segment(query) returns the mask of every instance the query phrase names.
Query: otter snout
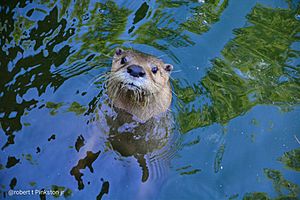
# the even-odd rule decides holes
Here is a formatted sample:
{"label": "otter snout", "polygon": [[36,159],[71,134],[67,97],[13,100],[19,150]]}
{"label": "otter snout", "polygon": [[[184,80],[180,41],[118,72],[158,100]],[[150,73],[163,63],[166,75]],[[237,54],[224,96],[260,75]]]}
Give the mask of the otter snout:
{"label": "otter snout", "polygon": [[131,65],[127,67],[127,74],[128,72],[131,76],[139,78],[139,77],[143,77],[147,74],[146,73],[143,68],[144,67],[142,67],[138,65]]}

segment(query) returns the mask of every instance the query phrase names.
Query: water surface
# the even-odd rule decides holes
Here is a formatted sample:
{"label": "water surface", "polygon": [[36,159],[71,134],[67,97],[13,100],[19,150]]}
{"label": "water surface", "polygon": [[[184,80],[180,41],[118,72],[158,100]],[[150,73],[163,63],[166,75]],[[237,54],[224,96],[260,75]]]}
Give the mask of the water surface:
{"label": "water surface", "polygon": [[[296,0],[239,0],[171,1],[167,0],[151,1],[89,1],[22,1],[1,1],[0,98],[0,148],[0,169],[1,199],[190,199],[296,199],[300,197],[300,121],[300,70],[300,3]],[[155,146],[147,153],[140,153],[146,160],[129,153],[125,155],[112,146],[105,134],[110,127],[102,117],[113,112],[108,106],[102,79],[96,78],[109,70],[112,56],[116,47],[131,48],[152,54],[175,66],[171,81],[174,93],[171,109],[174,120],[172,134],[176,135],[168,153]],[[43,190],[63,190],[65,195],[8,195],[8,190]],[[132,139],[137,146],[147,144],[146,140]],[[149,178],[144,181],[146,165],[149,171]]]}

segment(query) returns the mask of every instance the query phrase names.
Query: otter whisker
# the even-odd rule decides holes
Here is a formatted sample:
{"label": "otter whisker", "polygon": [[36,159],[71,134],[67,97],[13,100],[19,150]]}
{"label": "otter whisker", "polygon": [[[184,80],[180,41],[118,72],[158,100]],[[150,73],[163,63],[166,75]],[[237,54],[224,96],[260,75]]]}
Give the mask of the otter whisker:
{"label": "otter whisker", "polygon": [[181,70],[176,70],[174,71],[170,72],[172,73],[177,73],[183,71]]}
{"label": "otter whisker", "polygon": [[116,79],[119,77],[111,77],[104,81],[104,84],[109,84],[110,82],[114,82],[112,81]]}
{"label": "otter whisker", "polygon": [[120,95],[119,90],[119,85],[118,84],[114,84],[114,87],[112,87],[114,91],[113,96],[114,97],[112,101],[113,106],[114,104],[114,100],[118,99],[117,98],[117,94]]}
{"label": "otter whisker", "polygon": [[148,106],[148,96],[145,96],[144,94],[144,107]]}
{"label": "otter whisker", "polygon": [[124,87],[123,85],[117,85],[117,90],[116,91],[118,94],[118,96],[116,96],[116,99],[119,99],[122,94],[121,90],[122,91]]}
{"label": "otter whisker", "polygon": [[109,58],[111,58],[111,56],[103,53],[100,55],[103,55]]}
{"label": "otter whisker", "polygon": [[146,105],[144,106],[148,106],[150,101],[150,97],[148,96],[147,96],[145,101],[146,103],[145,102]]}
{"label": "otter whisker", "polygon": [[169,108],[165,109],[170,112],[171,112],[173,111]]}
{"label": "otter whisker", "polygon": [[137,101],[139,104],[143,102],[143,98],[141,93],[142,93],[141,89],[139,87],[137,90]]}
{"label": "otter whisker", "polygon": [[145,94],[144,96],[142,91],[140,94],[142,96],[144,107],[148,106],[148,98]]}
{"label": "otter whisker", "polygon": [[137,101],[140,102],[141,100],[141,98],[139,97],[141,97],[139,88],[137,91]]}
{"label": "otter whisker", "polygon": [[159,56],[156,58],[161,58],[167,56],[167,54],[163,54]]}
{"label": "otter whisker", "polygon": [[178,98],[177,94],[171,89],[171,92]]}
{"label": "otter whisker", "polygon": [[176,80],[174,78],[170,76],[169,78],[174,81]]}
{"label": "otter whisker", "polygon": [[121,74],[114,74],[116,75],[111,75],[111,76],[107,78],[108,79],[103,82],[106,84],[109,82],[112,82],[113,80],[121,78]]}
{"label": "otter whisker", "polygon": [[103,78],[105,78],[105,74],[102,75],[98,77],[94,79],[96,80],[89,81],[92,82],[88,85],[91,86],[92,85]]}
{"label": "otter whisker", "polygon": [[133,91],[133,93],[135,101],[136,102],[140,101],[139,100],[138,92],[135,88]]}
{"label": "otter whisker", "polygon": [[[102,74],[99,75],[101,76],[98,76],[94,77],[90,82],[89,80],[89,85],[87,89],[87,90],[91,89],[89,88],[98,81],[102,79],[107,79],[107,77],[108,75],[106,74],[110,74],[110,72],[106,72]],[[107,80],[102,81],[105,83],[106,81]]]}
{"label": "otter whisker", "polygon": [[119,99],[122,94],[124,94],[120,91],[123,91],[125,87],[125,85],[118,85],[118,97],[117,95],[116,99]]}
{"label": "otter whisker", "polygon": [[156,91],[158,91],[162,90],[163,87],[159,84],[155,83],[153,83],[154,88],[155,86]]}
{"label": "otter whisker", "polygon": [[92,82],[96,82],[95,81],[100,78],[105,78],[111,74],[113,73],[111,71],[107,71],[102,73],[101,72],[100,76],[96,76],[88,83]]}
{"label": "otter whisker", "polygon": [[[115,97],[114,99],[115,95],[114,97],[115,93],[110,93],[111,97],[110,99],[111,101],[112,106],[114,106],[114,101]],[[115,84],[110,84],[109,86],[108,84],[108,88],[110,86],[112,90],[112,91],[110,92],[115,91]]]}
{"label": "otter whisker", "polygon": [[134,91],[135,100],[134,107],[138,107],[140,105],[139,94],[138,90],[139,89],[135,90]]}

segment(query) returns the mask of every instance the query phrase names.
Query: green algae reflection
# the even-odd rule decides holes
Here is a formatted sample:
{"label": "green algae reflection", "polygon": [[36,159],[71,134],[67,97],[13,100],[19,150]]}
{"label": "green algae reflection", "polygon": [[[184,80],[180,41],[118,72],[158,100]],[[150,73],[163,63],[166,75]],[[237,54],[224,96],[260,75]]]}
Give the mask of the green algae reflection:
{"label": "green algae reflection", "polygon": [[[170,49],[172,47],[178,48],[195,45],[195,43],[186,32],[188,31],[199,35],[207,32],[212,24],[216,23],[228,4],[228,0],[223,1],[221,0],[213,0],[205,1],[205,4],[199,4],[199,2],[194,0],[190,1],[183,0],[183,1],[160,0],[156,2],[158,8],[152,14],[150,9],[145,9],[147,13],[146,18],[150,15],[154,15],[153,16],[134,30],[135,22],[129,31],[134,39],[133,43],[148,45],[160,50],[170,56],[174,61],[180,62]],[[178,16],[173,13],[182,13],[184,10],[189,11]]]}
{"label": "green algae reflection", "polygon": [[67,111],[72,112],[73,112],[77,115],[79,115],[83,114],[86,110],[86,108],[78,103],[79,102],[73,102],[70,106]]}
{"label": "green algae reflection", "polygon": [[284,189],[288,191],[289,192],[288,197],[295,198],[299,195],[300,190],[299,186],[289,181],[284,178],[280,171],[272,169],[265,168],[264,171],[265,174],[267,178],[271,180],[273,183],[274,188],[277,193],[280,196],[278,197],[282,197],[286,196],[284,193]]}
{"label": "green algae reflection", "polygon": [[[189,109],[189,104],[194,102],[186,102],[187,97],[182,97],[182,101],[187,105],[180,109],[178,118],[182,133],[185,133],[195,128],[209,125],[215,122],[225,124],[231,119],[243,114],[257,104],[268,104],[281,106],[286,105],[290,106],[299,104],[300,100],[300,81],[299,66],[294,66],[293,59],[299,58],[300,52],[291,47],[293,43],[299,41],[300,22],[295,17],[296,13],[293,9],[270,8],[258,4],[253,9],[251,13],[247,15],[248,26],[234,30],[235,38],[228,42],[222,51],[223,58],[217,58],[211,61],[212,67],[207,74],[201,81],[198,87],[200,87],[211,101],[211,104],[205,104],[200,109],[195,108]],[[181,88],[175,87],[175,93],[184,94],[185,88]],[[193,97],[188,98],[194,100],[198,94],[196,92]]]}
{"label": "green algae reflection", "polygon": [[300,170],[300,148],[298,148],[293,150],[283,153],[285,154],[278,159],[278,160],[282,162],[288,169],[291,169],[299,172]]}

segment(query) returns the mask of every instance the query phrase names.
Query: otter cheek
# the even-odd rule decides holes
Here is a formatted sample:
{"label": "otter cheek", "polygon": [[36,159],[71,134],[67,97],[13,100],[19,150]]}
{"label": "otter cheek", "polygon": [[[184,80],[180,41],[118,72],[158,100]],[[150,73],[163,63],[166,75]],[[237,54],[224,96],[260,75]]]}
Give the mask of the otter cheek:
{"label": "otter cheek", "polygon": [[165,78],[161,77],[160,77],[155,81],[161,84],[158,84],[161,86],[159,87],[164,87],[166,82],[165,80],[167,80]]}

